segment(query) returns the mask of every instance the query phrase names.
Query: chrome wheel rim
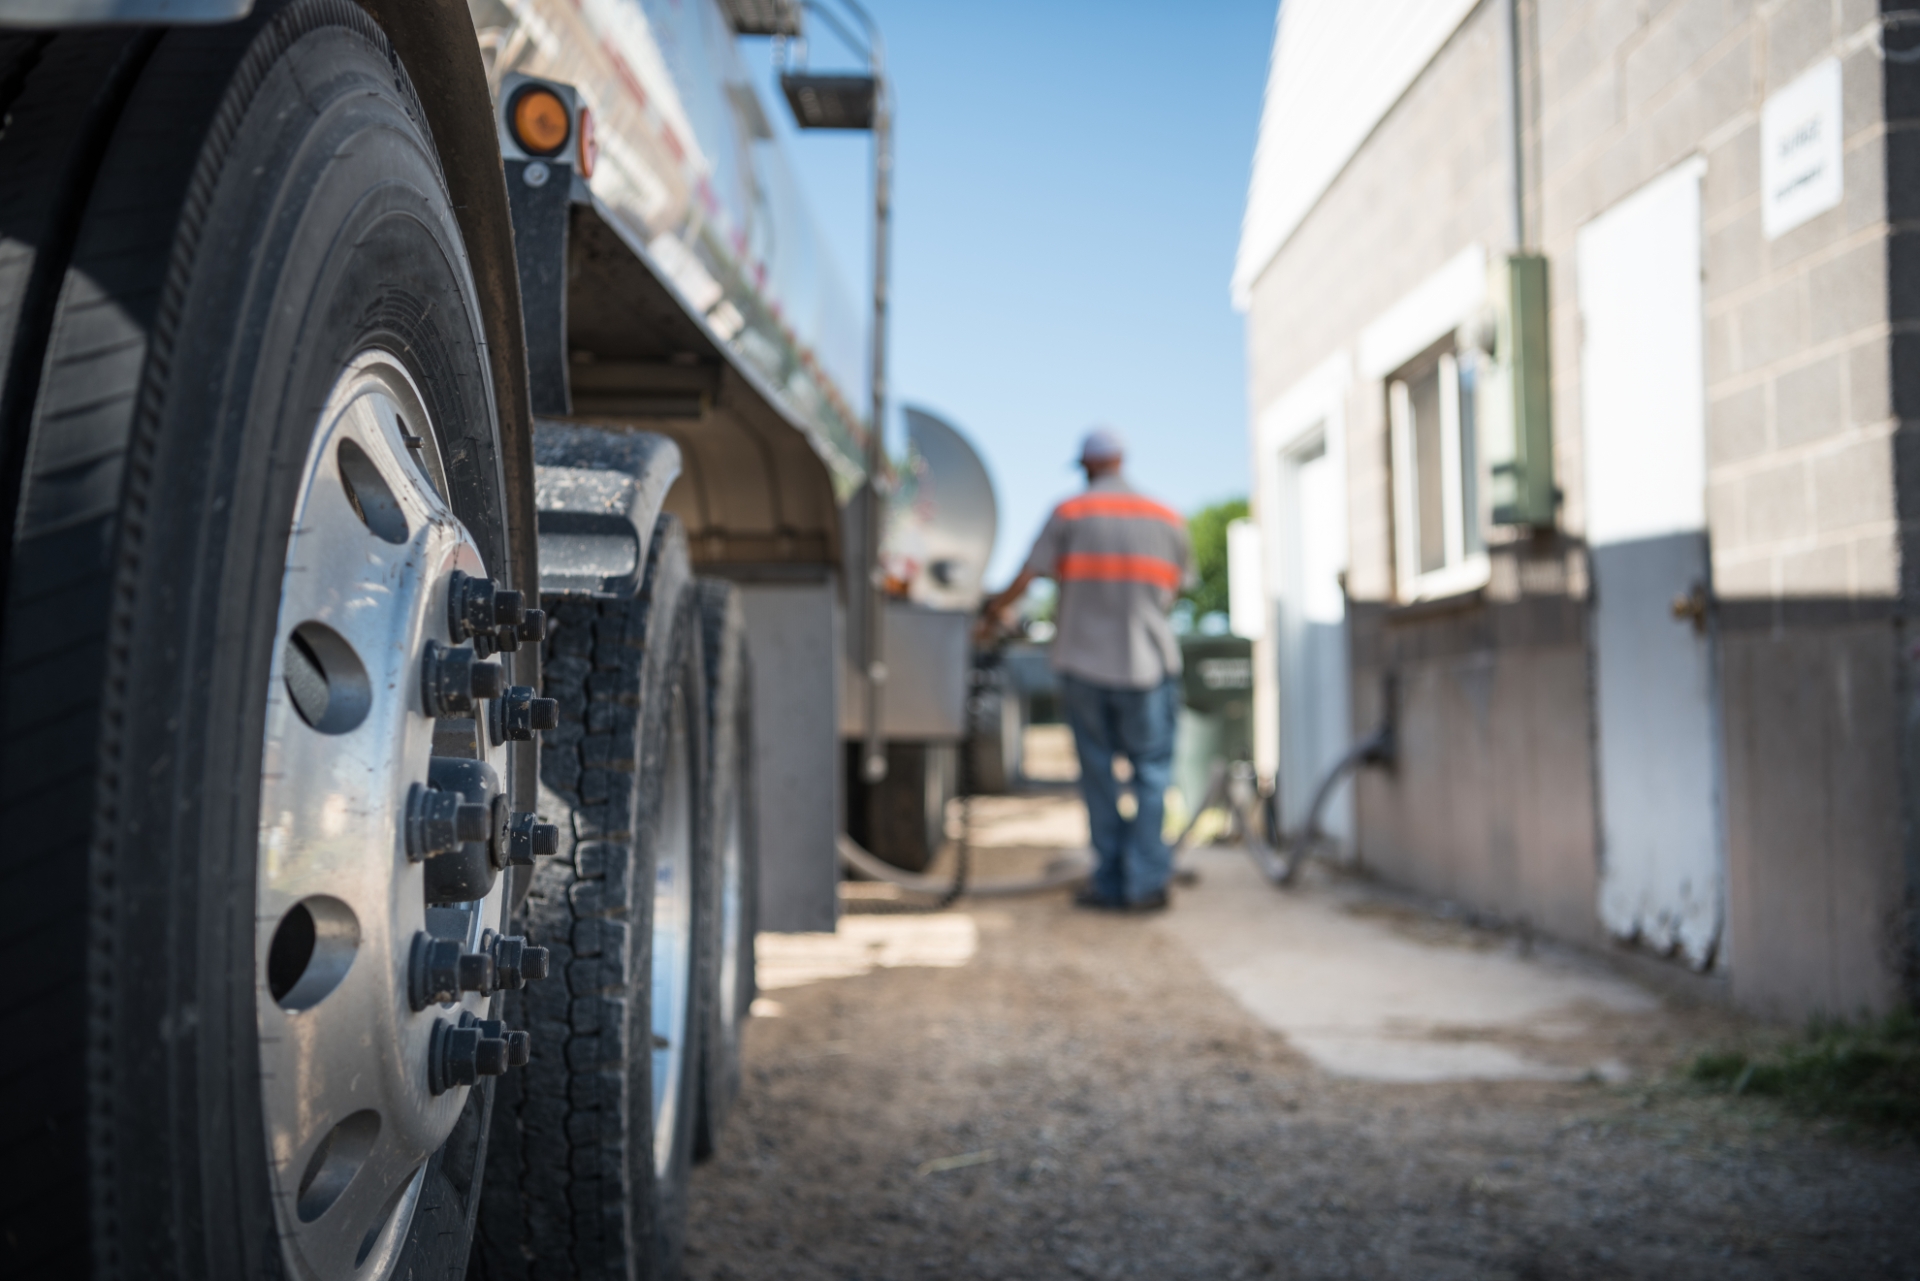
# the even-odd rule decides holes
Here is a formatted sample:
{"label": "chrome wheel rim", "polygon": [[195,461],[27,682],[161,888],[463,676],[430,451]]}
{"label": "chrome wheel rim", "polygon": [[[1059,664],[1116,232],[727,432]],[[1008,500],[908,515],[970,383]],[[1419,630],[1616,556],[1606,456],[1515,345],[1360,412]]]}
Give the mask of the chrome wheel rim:
{"label": "chrome wheel rim", "polygon": [[655,879],[652,919],[652,972],[651,993],[653,1154],[656,1177],[665,1178],[671,1164],[678,1127],[682,1079],[687,1070],[688,1010],[692,989],[693,863],[693,810],[684,695],[676,688],[670,711],[667,762],[654,857]]}
{"label": "chrome wheel rim", "polygon": [[[506,877],[495,877],[486,897],[461,905],[427,907],[423,863],[409,859],[406,832],[410,788],[426,782],[439,726],[425,709],[420,660],[428,641],[450,644],[447,601],[452,571],[485,577],[477,545],[448,505],[437,433],[412,378],[393,355],[371,350],[347,365],[326,401],[299,481],[275,633],[263,750],[256,906],[256,1011],[269,1167],[285,1260],[293,1276],[383,1278],[392,1271],[418,1201],[429,1157],[443,1145],[465,1106],[469,1087],[430,1089],[429,1064],[436,1022],[486,1014],[487,997],[475,992],[416,1011],[409,996],[410,948],[424,930],[475,951],[486,927],[500,925]],[[472,732],[467,750],[504,774],[505,751]]]}

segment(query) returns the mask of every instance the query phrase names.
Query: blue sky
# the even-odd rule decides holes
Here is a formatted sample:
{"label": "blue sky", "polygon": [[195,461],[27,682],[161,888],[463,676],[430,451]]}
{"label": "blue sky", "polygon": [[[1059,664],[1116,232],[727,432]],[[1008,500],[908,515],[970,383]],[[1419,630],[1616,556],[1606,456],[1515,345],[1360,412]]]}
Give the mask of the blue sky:
{"label": "blue sky", "polygon": [[[1112,423],[1128,435],[1133,482],[1184,511],[1248,491],[1243,324],[1227,294],[1276,13],[1275,0],[1210,0],[1176,5],[1125,0],[996,0],[938,4],[923,0],[867,0],[886,38],[897,106],[891,401],[918,404],[951,419],[977,443],[995,480],[1002,516],[991,581],[1009,579],[1053,503],[1079,486],[1069,463],[1079,436],[1091,423]],[[796,134],[772,79],[768,42],[754,40],[745,49],[789,156],[827,234],[852,298],[864,313],[869,278],[870,160],[865,135]],[[815,25],[814,67],[825,70],[851,61]]]}

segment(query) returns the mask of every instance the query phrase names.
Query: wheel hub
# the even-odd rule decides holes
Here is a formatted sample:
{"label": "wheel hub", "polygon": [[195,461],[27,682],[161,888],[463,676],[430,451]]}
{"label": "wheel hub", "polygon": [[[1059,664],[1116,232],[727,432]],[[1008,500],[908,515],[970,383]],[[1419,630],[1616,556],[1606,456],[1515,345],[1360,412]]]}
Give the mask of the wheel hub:
{"label": "wheel hub", "polygon": [[[487,1011],[496,986],[545,969],[545,952],[514,938],[509,975],[500,974],[507,864],[553,843],[529,815],[510,815],[498,782],[506,768],[504,741],[532,734],[489,732],[483,705],[510,692],[500,668],[460,642],[484,634],[487,652],[513,648],[529,621],[516,593],[500,592],[498,618],[476,542],[450,509],[437,435],[411,377],[396,358],[376,350],[351,362],[328,397],[299,482],[283,581],[264,736],[257,894],[257,1018],[270,1176],[289,1270],[302,1278],[385,1277],[396,1259],[431,1157],[452,1132],[476,1080],[526,1058],[524,1033],[514,1047]],[[529,831],[513,859],[515,825]]]}

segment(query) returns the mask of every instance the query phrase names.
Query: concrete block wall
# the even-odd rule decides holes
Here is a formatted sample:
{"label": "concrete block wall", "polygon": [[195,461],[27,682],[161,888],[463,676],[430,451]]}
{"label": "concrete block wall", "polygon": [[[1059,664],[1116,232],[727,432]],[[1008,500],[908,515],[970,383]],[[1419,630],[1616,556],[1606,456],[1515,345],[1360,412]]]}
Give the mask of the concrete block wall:
{"label": "concrete block wall", "polygon": [[[1708,512],[1717,619],[1728,918],[1721,962],[1743,1004],[1788,1016],[1883,1007],[1897,996],[1903,944],[1896,615],[1900,521],[1894,483],[1893,337],[1903,314],[1892,266],[1900,243],[1889,220],[1889,136],[1878,9],[1864,0],[1679,0],[1659,6],[1629,0],[1522,0],[1532,46],[1531,223],[1553,265],[1555,442],[1567,529],[1583,527],[1578,298],[1573,251],[1579,227],[1669,168],[1695,155],[1707,161],[1702,185]],[[1760,115],[1765,99],[1828,56],[1842,61],[1844,157],[1842,203],[1769,242],[1761,229]]]}
{"label": "concrete block wall", "polygon": [[1385,709],[1381,676],[1392,671],[1397,681],[1398,764],[1389,772],[1365,771],[1356,780],[1362,855],[1369,870],[1389,880],[1511,922],[1583,944],[1599,943],[1590,725],[1583,709],[1587,670],[1582,602],[1563,596],[1468,606],[1436,616],[1408,618],[1378,604],[1356,603],[1351,612],[1356,666],[1364,672],[1355,689],[1357,724],[1375,725]]}
{"label": "concrete block wall", "polygon": [[[1572,249],[1580,226],[1690,156],[1707,160],[1703,190],[1710,520],[1716,593],[1741,600],[1796,595],[1888,595],[1895,588],[1895,517],[1888,459],[1891,432],[1885,139],[1877,12],[1861,0],[1681,0],[1658,6],[1635,0],[1539,0],[1528,8],[1534,43],[1533,222],[1555,268],[1556,424],[1568,529],[1582,528],[1578,303]],[[1843,60],[1846,195],[1840,205],[1769,243],[1761,231],[1759,121],[1765,98],[1829,55]]]}
{"label": "concrete block wall", "polygon": [[[1366,775],[1357,789],[1360,855],[1390,877],[1576,938],[1592,938],[1598,857],[1582,555],[1584,520],[1576,236],[1584,224],[1682,161],[1702,157],[1708,511],[1717,611],[1729,921],[1720,963],[1744,1004],[1788,1016],[1883,1007],[1899,994],[1909,873],[1903,803],[1920,819],[1909,776],[1920,771],[1920,733],[1903,743],[1900,717],[1910,690],[1899,629],[1905,601],[1919,595],[1920,481],[1920,68],[1887,70],[1878,10],[1868,0],[1521,0],[1526,239],[1550,258],[1557,481],[1564,495],[1558,544],[1499,547],[1486,598],[1442,619],[1394,609],[1384,389],[1356,379],[1347,414],[1355,725],[1370,725],[1383,670],[1399,671],[1406,753],[1395,775]],[[1255,286],[1247,331],[1255,414],[1469,242],[1500,253],[1509,243],[1504,7],[1490,0],[1473,13],[1364,145]],[[1843,61],[1845,160],[1842,204],[1770,242],[1760,230],[1760,110],[1767,96],[1828,55]]]}
{"label": "concrete block wall", "polygon": [[[1381,682],[1390,670],[1399,681],[1400,766],[1390,775],[1367,772],[1356,782],[1357,857],[1389,880],[1583,942],[1595,939],[1594,821],[1584,606],[1567,594],[1568,576],[1556,562],[1546,574],[1521,572],[1510,553],[1498,559],[1490,601],[1434,615],[1393,611],[1393,544],[1386,391],[1381,379],[1359,375],[1350,387],[1345,407],[1349,521],[1348,593],[1356,733],[1368,730],[1381,716]],[[1247,322],[1254,417],[1336,352],[1354,353],[1360,332],[1471,244],[1500,253],[1512,238],[1504,15],[1498,4],[1483,4],[1465,22],[1347,167],[1254,288]]]}

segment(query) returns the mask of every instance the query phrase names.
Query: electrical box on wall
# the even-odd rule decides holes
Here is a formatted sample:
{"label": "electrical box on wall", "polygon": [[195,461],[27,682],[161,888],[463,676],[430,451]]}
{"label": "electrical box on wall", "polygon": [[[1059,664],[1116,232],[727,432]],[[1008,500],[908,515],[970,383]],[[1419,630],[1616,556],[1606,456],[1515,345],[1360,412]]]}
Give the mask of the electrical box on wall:
{"label": "electrical box on wall", "polygon": [[1547,259],[1535,254],[1509,254],[1493,261],[1489,282],[1491,363],[1481,400],[1479,443],[1490,483],[1491,519],[1495,525],[1551,527],[1555,521],[1557,491],[1554,482],[1549,372]]}

